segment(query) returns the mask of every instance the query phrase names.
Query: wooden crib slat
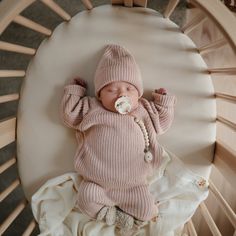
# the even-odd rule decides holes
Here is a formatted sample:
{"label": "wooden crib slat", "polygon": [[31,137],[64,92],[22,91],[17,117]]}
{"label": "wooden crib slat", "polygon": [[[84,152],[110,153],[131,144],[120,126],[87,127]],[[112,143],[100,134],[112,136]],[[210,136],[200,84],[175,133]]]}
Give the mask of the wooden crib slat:
{"label": "wooden crib slat", "polygon": [[216,92],[218,93],[225,94],[231,96],[236,96],[236,83],[235,76],[213,76],[212,79],[215,89]]}
{"label": "wooden crib slat", "polygon": [[15,17],[17,15],[26,8],[34,2],[37,0],[20,0],[22,1],[16,0],[12,0],[10,1],[1,1],[0,16],[0,34],[2,34],[2,33],[13,20]]}
{"label": "wooden crib slat", "polygon": [[220,206],[223,210],[225,213],[227,217],[234,227],[236,230],[236,215],[232,209],[229,205],[225,200],[219,191],[213,183],[212,181],[209,181],[210,186],[209,184],[210,189],[215,196]]}
{"label": "wooden crib slat", "polygon": [[12,223],[23,210],[26,207],[27,203],[25,199],[24,201],[19,204],[14,210],[5,220],[0,226],[0,235],[2,235]]}
{"label": "wooden crib slat", "polygon": [[236,131],[236,100],[233,100],[233,96],[232,95],[232,100],[220,97],[216,97],[217,112],[218,116],[220,122],[225,123],[223,124],[227,125],[232,129]]}
{"label": "wooden crib slat", "polygon": [[211,68],[213,69],[208,69],[209,73],[217,75],[217,74],[224,75],[236,75],[236,68]]}
{"label": "wooden crib slat", "polygon": [[30,222],[30,223],[26,229],[23,233],[22,236],[30,236],[36,226],[36,223],[34,219]]}
{"label": "wooden crib slat", "polygon": [[221,141],[217,139],[215,151],[215,156],[213,161],[214,165],[222,174],[228,183],[232,185],[235,189],[236,170],[236,153],[228,146]]}
{"label": "wooden crib slat", "polygon": [[19,98],[19,94],[15,93],[17,94],[11,94],[0,96],[0,105],[2,103],[18,100]]}
{"label": "wooden crib slat", "polygon": [[[226,151],[227,152],[232,153],[232,156],[236,156],[236,148],[235,144],[236,136],[236,130],[231,128],[231,127],[224,123],[218,120],[216,120],[216,140],[219,144],[223,144],[221,145]],[[235,179],[236,177],[236,172],[234,177]],[[235,119],[236,117],[232,117]]]}
{"label": "wooden crib slat", "polygon": [[111,0],[112,5],[122,5],[123,4],[123,0]]}
{"label": "wooden crib slat", "polygon": [[[137,6],[138,6],[146,8],[147,6],[147,0],[132,0],[133,7],[134,5]],[[121,5],[125,5],[125,1],[123,0],[113,0],[111,1],[113,5],[118,5],[116,4]],[[128,4],[127,6],[129,6]]]}
{"label": "wooden crib slat", "polygon": [[124,0],[124,6],[129,7],[133,7],[133,0]]}
{"label": "wooden crib slat", "polygon": [[220,1],[210,0],[191,0],[191,3],[201,10],[203,10],[208,17],[213,20],[213,21],[218,28],[222,33],[228,42],[231,46],[233,51],[236,53],[236,30],[235,32],[236,19],[234,15],[230,13],[228,8]]}
{"label": "wooden crib slat", "polygon": [[21,180],[17,179],[11,183],[5,190],[0,193],[0,202],[1,202],[12,192],[19,186],[20,182],[20,181]]}
{"label": "wooden crib slat", "polygon": [[210,229],[210,232],[211,230],[213,236],[222,236],[222,235],[216,225],[207,208],[205,204],[202,202],[200,205],[200,207],[201,213],[204,218]]}
{"label": "wooden crib slat", "polygon": [[218,40],[214,42],[213,42],[201,47],[198,49],[200,54],[202,55],[213,51],[218,49],[226,45],[227,45],[227,41],[223,38]]}
{"label": "wooden crib slat", "polygon": [[11,158],[11,159],[7,161],[3,164],[0,166],[0,174],[1,174],[6,170],[16,163],[16,158],[15,157]]}
{"label": "wooden crib slat", "polygon": [[17,15],[13,20],[14,22],[23,26],[27,28],[31,29],[35,31],[43,34],[47,36],[50,36],[52,33],[53,32],[49,29],[35,22],[20,15]]}
{"label": "wooden crib slat", "polygon": [[147,0],[135,0],[133,1],[134,5],[146,8],[147,6]]}
{"label": "wooden crib slat", "polygon": [[234,102],[236,102],[236,96],[229,95],[221,93],[217,93],[215,94],[216,98],[219,98],[224,99]]}
{"label": "wooden crib slat", "polygon": [[40,0],[52,10],[65,20],[68,21],[71,19],[71,16],[66,12],[57,4],[54,1],[50,0]]}
{"label": "wooden crib slat", "polygon": [[218,116],[217,117],[217,121],[218,121],[224,124],[225,125],[226,125],[231,128],[231,129],[236,130],[236,124],[222,117]]}
{"label": "wooden crib slat", "polygon": [[191,219],[187,222],[187,228],[190,235],[191,236],[197,236],[197,232],[196,231],[193,223]]}
{"label": "wooden crib slat", "polygon": [[25,71],[21,70],[0,70],[0,77],[24,77],[25,75]]}
{"label": "wooden crib slat", "polygon": [[169,0],[167,7],[165,10],[164,15],[165,18],[169,18],[177,6],[179,2],[179,0]]}
{"label": "wooden crib slat", "polygon": [[10,118],[12,119],[5,120],[1,122],[0,123],[0,148],[1,148],[9,144],[14,141],[15,141],[15,132],[16,122],[16,118]]}
{"label": "wooden crib slat", "polygon": [[182,28],[182,32],[186,34],[188,34],[189,33],[199,25],[205,21],[207,20],[207,16],[203,13],[202,12],[200,13],[189,22],[185,25]]}
{"label": "wooden crib slat", "polygon": [[2,50],[14,52],[25,54],[34,55],[36,51],[36,50],[32,48],[26,47],[19,45],[14,44],[2,41],[0,41],[0,50]]}
{"label": "wooden crib slat", "polygon": [[91,10],[93,7],[92,3],[90,2],[92,1],[86,0],[82,0],[83,5],[87,8],[85,9]]}

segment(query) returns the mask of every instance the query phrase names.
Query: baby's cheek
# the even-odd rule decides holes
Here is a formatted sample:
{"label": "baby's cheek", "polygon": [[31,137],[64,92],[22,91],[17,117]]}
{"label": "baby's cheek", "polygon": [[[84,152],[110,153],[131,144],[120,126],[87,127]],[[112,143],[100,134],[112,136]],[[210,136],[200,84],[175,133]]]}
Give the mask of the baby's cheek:
{"label": "baby's cheek", "polygon": [[132,101],[132,105],[134,108],[138,106],[138,99],[137,98],[133,98]]}

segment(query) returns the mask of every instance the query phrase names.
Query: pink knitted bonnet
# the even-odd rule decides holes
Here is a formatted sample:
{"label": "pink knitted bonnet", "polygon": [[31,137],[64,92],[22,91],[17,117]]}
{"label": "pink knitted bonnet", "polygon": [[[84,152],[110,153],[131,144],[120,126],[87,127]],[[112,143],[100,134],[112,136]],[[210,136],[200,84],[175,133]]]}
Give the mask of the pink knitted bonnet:
{"label": "pink knitted bonnet", "polygon": [[95,75],[94,81],[95,85],[95,93],[98,98],[99,95],[99,91],[105,86],[112,82],[122,81],[127,82],[133,85],[137,88],[140,98],[143,93],[143,88],[141,75],[140,70],[134,58],[127,49],[124,48],[119,45],[110,44],[106,46],[105,51],[101,58],[96,70]]}

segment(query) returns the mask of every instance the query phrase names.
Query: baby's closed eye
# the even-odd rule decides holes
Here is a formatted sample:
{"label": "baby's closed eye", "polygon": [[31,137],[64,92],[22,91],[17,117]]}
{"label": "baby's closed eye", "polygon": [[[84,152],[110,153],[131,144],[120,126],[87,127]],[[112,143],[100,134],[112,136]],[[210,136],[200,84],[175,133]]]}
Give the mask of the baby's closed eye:
{"label": "baby's closed eye", "polygon": [[127,86],[127,91],[133,93],[137,91],[137,89],[133,86],[129,86],[128,88]]}
{"label": "baby's closed eye", "polygon": [[118,90],[116,89],[109,89],[106,91],[111,92],[116,92]]}
{"label": "baby's closed eye", "polygon": [[135,89],[136,88],[129,86],[131,87],[127,87],[127,91],[134,91]]}

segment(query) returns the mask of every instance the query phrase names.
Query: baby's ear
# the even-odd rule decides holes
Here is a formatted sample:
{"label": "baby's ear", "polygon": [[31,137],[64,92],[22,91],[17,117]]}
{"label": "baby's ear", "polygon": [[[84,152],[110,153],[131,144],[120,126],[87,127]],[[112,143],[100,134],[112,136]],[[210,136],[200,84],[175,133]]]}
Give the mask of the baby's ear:
{"label": "baby's ear", "polygon": [[99,90],[97,97],[98,100],[101,101],[100,91]]}

